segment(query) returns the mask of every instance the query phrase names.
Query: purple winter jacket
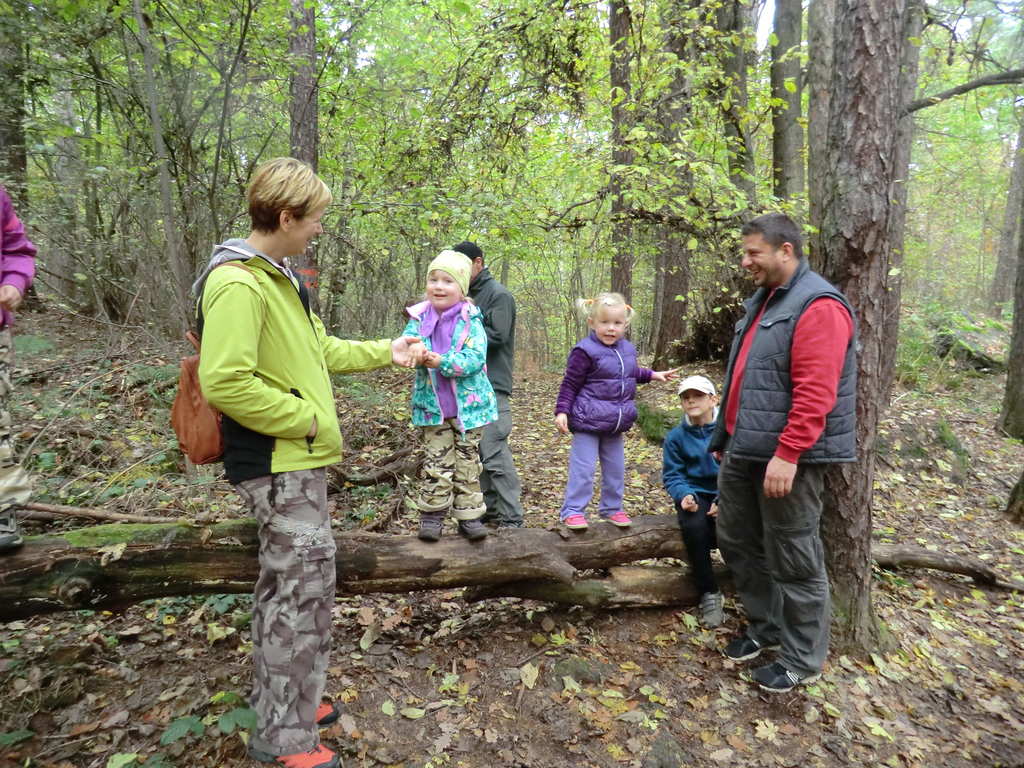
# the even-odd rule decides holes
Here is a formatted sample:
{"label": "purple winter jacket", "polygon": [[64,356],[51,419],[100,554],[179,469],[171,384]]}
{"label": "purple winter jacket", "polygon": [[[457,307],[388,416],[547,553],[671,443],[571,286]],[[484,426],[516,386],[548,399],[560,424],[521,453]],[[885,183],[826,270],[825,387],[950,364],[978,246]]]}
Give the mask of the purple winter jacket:
{"label": "purple winter jacket", "polygon": [[627,431],[637,419],[637,412],[634,400],[637,384],[651,381],[652,370],[638,366],[635,347],[627,339],[620,339],[612,346],[605,345],[592,333],[581,341],[571,350],[556,406],[556,413],[567,413],[570,431],[604,434],[615,434]]}
{"label": "purple winter jacket", "polygon": [[[12,285],[24,296],[27,289],[31,284],[35,273],[35,257],[37,250],[33,243],[26,237],[23,226],[16,214],[6,189],[0,186],[0,285]],[[13,315],[3,307],[0,328],[6,327],[12,323]]]}

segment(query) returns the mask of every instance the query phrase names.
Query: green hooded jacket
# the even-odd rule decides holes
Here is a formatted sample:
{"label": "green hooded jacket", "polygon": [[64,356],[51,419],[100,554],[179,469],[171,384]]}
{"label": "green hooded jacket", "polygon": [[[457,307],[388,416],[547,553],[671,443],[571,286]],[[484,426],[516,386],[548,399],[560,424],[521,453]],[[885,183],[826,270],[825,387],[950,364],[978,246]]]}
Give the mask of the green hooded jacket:
{"label": "green hooded jacket", "polygon": [[[217,248],[205,275],[196,284],[201,287],[202,338],[199,377],[204,397],[223,414],[224,462],[228,480],[233,483],[274,473],[315,468],[342,460],[342,443],[329,373],[363,371],[391,364],[391,341],[347,341],[328,335],[319,317],[306,311],[299,281],[264,255],[255,252],[245,263],[246,268],[214,268],[221,262],[239,258],[230,251],[252,250],[245,241],[233,240]],[[306,437],[315,416],[318,426],[317,435],[309,441]]]}

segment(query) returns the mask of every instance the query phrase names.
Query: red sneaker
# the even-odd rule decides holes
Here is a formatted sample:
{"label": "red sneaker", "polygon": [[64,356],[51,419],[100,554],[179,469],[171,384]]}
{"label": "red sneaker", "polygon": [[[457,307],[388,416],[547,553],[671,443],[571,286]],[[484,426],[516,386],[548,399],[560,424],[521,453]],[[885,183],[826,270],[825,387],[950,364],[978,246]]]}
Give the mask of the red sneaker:
{"label": "red sneaker", "polygon": [[340,768],[340,761],[337,754],[320,744],[312,750],[288,755],[276,756],[253,749],[249,749],[249,756],[258,761],[276,764],[288,768]]}
{"label": "red sneaker", "polygon": [[588,523],[586,518],[583,514],[578,513],[567,516],[562,522],[566,525],[567,528],[574,530],[582,530],[588,528]]}
{"label": "red sneaker", "polygon": [[330,701],[325,701],[320,704],[315,713],[315,717],[318,727],[325,727],[330,725],[337,721],[340,715],[339,709]]}
{"label": "red sneaker", "polygon": [[631,520],[623,511],[619,510],[612,514],[604,517],[603,519],[618,527],[629,527],[633,524]]}

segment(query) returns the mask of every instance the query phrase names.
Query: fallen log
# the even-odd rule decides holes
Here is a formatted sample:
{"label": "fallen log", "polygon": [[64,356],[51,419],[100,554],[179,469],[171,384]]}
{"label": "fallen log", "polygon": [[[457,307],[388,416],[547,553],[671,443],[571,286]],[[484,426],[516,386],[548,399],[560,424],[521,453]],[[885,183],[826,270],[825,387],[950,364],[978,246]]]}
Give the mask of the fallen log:
{"label": "fallen log", "polygon": [[[474,544],[452,534],[431,545],[412,537],[359,532],[338,534],[336,564],[339,594],[400,593],[418,590],[478,587],[469,597],[514,596],[598,606],[687,604],[697,598],[686,591],[684,569],[615,570],[616,566],[654,558],[684,558],[683,544],[674,516],[640,516],[628,530],[600,523],[585,531],[549,530],[534,528],[501,530]],[[258,572],[256,524],[251,518],[208,525],[170,524],[132,524],[96,526],[55,535],[26,537],[24,548],[0,558],[0,621],[68,609],[116,609],[149,598],[194,594],[249,593]],[[885,567],[926,567],[966,574],[985,585],[1024,591],[1024,585],[1007,581],[983,564],[914,548],[875,545],[875,559]],[[609,578],[580,571],[613,569]]]}

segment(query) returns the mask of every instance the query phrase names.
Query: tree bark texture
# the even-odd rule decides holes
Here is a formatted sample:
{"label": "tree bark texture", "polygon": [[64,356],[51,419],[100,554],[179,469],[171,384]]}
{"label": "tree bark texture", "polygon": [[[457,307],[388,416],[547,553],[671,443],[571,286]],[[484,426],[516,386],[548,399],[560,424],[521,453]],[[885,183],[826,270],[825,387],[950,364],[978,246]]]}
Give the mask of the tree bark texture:
{"label": "tree bark texture", "polygon": [[[316,171],[318,167],[318,84],[315,15],[315,5],[302,0],[291,0],[291,28],[289,50],[292,63],[290,86],[290,143],[292,156],[307,163]],[[316,245],[312,242],[306,249],[298,269],[299,274],[308,291],[313,311],[319,311],[319,267]]]}
{"label": "tree bark texture", "polygon": [[[808,113],[807,145],[808,149],[807,169],[807,184],[810,222],[816,223],[821,221],[821,206],[826,178],[827,149],[834,50],[833,43],[836,0],[811,0],[808,10],[808,40],[809,58],[807,71]],[[820,270],[821,260],[820,234],[815,228],[807,238],[811,262]]]}
{"label": "tree bark texture", "polygon": [[[689,236],[666,221],[655,225],[657,246],[661,253],[662,272],[657,277],[661,282],[662,299],[654,347],[654,368],[661,369],[679,359],[678,344],[685,335],[686,300],[690,279],[690,254],[687,244]],[[659,101],[657,108],[659,142],[674,159],[688,151],[682,140],[681,132],[691,113],[691,94],[684,63],[691,54],[687,41],[690,36],[680,20],[669,13],[665,19],[664,50],[675,58],[673,76],[667,89],[669,95]],[[679,163],[677,173],[666,193],[669,197],[688,196],[692,191],[692,176],[687,163]]]}
{"label": "tree bark texture", "polygon": [[[632,22],[629,0],[610,0],[609,5],[609,18],[611,109],[612,166],[628,166],[634,163],[634,152],[624,142],[630,126],[629,112],[626,108],[631,98],[631,30]],[[632,226],[627,213],[628,206],[623,198],[624,186],[622,175],[614,167],[609,175],[609,193],[613,228],[612,232],[613,252],[610,279],[611,289],[622,294],[628,303],[632,303],[632,282],[633,258]]]}
{"label": "tree bark texture", "polygon": [[753,58],[749,51],[747,41],[751,33],[751,6],[743,0],[731,0],[723,3],[717,14],[717,27],[722,34],[732,34],[722,58],[722,80],[717,91],[717,101],[722,111],[725,137],[728,144],[728,163],[730,180],[746,199],[748,209],[756,206],[756,174],[752,143],[753,139],[747,126],[748,98],[748,81],[747,72],[749,59]]}
{"label": "tree bark texture", "polygon": [[1000,316],[1005,305],[1013,300],[1013,291],[1018,253],[1017,243],[1020,236],[1021,206],[1024,195],[1024,110],[1018,110],[1019,129],[1011,167],[1010,181],[997,254],[997,261],[989,293],[990,313],[996,317]]}
{"label": "tree bark texture", "polygon": [[[1017,261],[1014,285],[1014,308],[1011,341],[1007,361],[1007,376],[1003,402],[999,420],[999,427],[1010,436],[1024,440],[1024,265],[1024,237],[1020,236],[1017,243]],[[1018,227],[1024,235],[1024,195],[1022,195],[1019,207],[1019,220]]]}
{"label": "tree bark texture", "polygon": [[[621,567],[626,564],[653,558],[685,558],[684,546],[674,515],[637,517],[629,530],[598,524],[583,532],[532,528],[502,530],[475,544],[451,535],[432,545],[413,537],[364,533],[335,534],[338,594],[401,593],[419,590],[473,587],[469,598],[510,596],[594,606],[693,604],[697,600],[685,569],[663,566]],[[204,526],[188,524],[101,525],[52,536],[29,536],[21,549],[0,559],[0,621],[63,610],[119,608],[146,599],[183,595],[250,592],[259,571],[256,521],[243,518]],[[1023,584],[1005,582],[983,563],[914,548],[875,545],[873,555],[882,567],[926,567],[966,574],[984,585],[1022,590]],[[729,573],[719,568],[720,584],[729,589]],[[593,570],[610,570],[610,577],[592,574]]]}
{"label": "tree bark texture", "polygon": [[771,48],[770,80],[773,103],[772,109],[773,191],[778,199],[789,199],[802,194],[804,185],[803,160],[801,152],[803,145],[803,131],[800,123],[802,83],[800,56],[802,29],[802,0],[775,0],[774,31],[777,41]]}
{"label": "tree bark texture", "polygon": [[0,83],[4,84],[0,90],[0,183],[3,183],[22,217],[26,216],[27,200],[27,159],[24,128],[25,106],[24,76],[25,72],[25,36],[21,28],[21,19],[28,18],[22,3],[17,0],[12,4],[18,13],[9,15],[0,14]]}
{"label": "tree bark texture", "polygon": [[[897,344],[902,295],[905,230],[911,155],[913,146],[914,116],[907,112],[898,120],[893,161],[894,171],[889,228],[890,255],[883,315],[883,337],[892,341],[883,345],[880,367],[880,391],[884,402],[888,402],[895,376]],[[900,65],[899,102],[905,103],[912,99],[917,89],[920,45],[924,16],[923,0],[908,0],[902,39],[902,57]]]}
{"label": "tree bark texture", "polygon": [[901,69],[907,0],[837,0],[834,50],[844,52],[841,62],[836,56],[832,69],[829,129],[820,214],[821,262],[824,276],[843,291],[856,311],[860,349],[857,394],[857,438],[859,462],[835,466],[828,472],[822,525],[837,618],[835,634],[838,646],[861,651],[876,647],[881,638],[871,602],[870,545],[875,443],[880,412],[884,402],[884,363],[887,347],[896,341],[885,336],[889,269],[892,256],[891,231],[894,188],[898,175],[898,123],[902,104]]}

